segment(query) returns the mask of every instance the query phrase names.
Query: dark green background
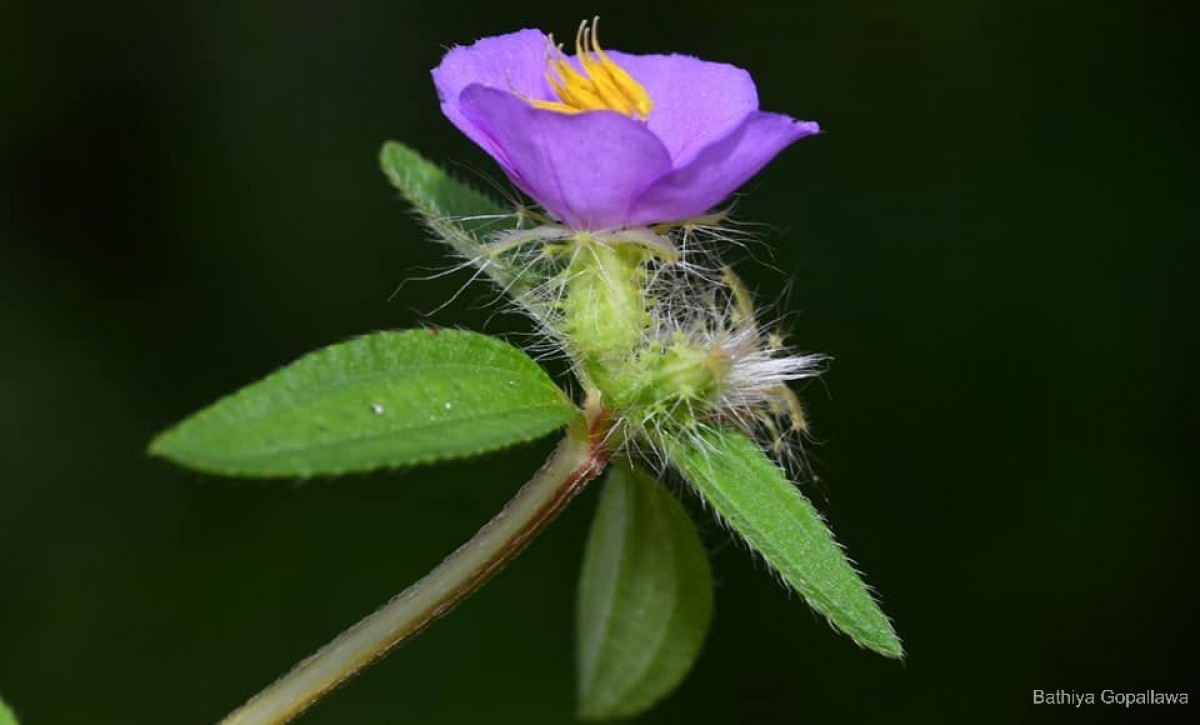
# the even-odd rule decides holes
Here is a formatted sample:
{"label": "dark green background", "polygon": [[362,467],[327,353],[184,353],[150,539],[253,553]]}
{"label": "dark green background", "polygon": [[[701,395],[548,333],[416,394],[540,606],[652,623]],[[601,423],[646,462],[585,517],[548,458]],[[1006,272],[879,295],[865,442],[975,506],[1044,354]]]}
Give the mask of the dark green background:
{"label": "dark green background", "polygon": [[[499,179],[497,168],[442,118],[427,74],[447,46],[530,25],[568,35],[582,15],[604,13],[607,46],[638,52],[678,50],[752,69],[765,108],[821,121],[828,133],[796,144],[748,187],[738,214],[764,227],[779,273],[746,263],[740,269],[767,300],[784,292],[796,344],[837,358],[823,382],[805,389],[819,443],[809,449],[822,482],[807,487],[894,616],[911,656],[901,665],[861,651],[809,612],[718,526],[704,526],[719,583],[716,622],[702,659],[686,684],[643,723],[1001,722],[1122,719],[1126,712],[1032,708],[1031,689],[1188,690],[1196,645],[1193,483],[1195,310],[1192,286],[1194,78],[1185,68],[1183,10],[1162,3],[1050,2],[640,2],[632,4],[381,2],[23,3],[0,8],[0,184],[0,690],[29,724],[210,722],[434,565],[502,505],[545,453],[551,441],[471,462],[301,486],[211,479],[144,457],[151,435],[198,407],[315,347],[368,331],[434,322],[502,333],[524,329],[520,320],[491,316],[482,288],[432,315],[467,276],[397,284],[448,259],[422,235],[375,167],[382,141],[396,137],[476,178]],[[591,490],[512,567],[460,610],[316,708],[309,723],[567,723],[573,710],[572,597],[583,537],[597,495]]]}

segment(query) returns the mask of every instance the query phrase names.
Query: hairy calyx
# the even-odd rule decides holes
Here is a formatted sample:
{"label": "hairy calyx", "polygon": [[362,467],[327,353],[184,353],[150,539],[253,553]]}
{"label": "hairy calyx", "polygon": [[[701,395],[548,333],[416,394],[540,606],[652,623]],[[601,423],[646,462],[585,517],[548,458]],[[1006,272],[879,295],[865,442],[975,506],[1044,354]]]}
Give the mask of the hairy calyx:
{"label": "hairy calyx", "polygon": [[655,448],[660,437],[715,423],[734,424],[777,445],[788,431],[803,431],[803,413],[786,382],[817,374],[821,356],[790,354],[778,336],[760,326],[747,291],[711,252],[700,251],[688,224],[592,233],[547,225],[511,232],[485,249],[488,259],[521,271],[519,303],[569,357],[580,380],[612,413],[615,429],[625,441]]}

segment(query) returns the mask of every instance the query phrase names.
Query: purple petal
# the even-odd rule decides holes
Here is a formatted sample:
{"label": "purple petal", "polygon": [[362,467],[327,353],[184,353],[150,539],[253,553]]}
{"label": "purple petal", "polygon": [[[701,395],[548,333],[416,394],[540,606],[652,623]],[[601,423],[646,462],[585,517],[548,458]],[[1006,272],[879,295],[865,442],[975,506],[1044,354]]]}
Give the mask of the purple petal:
{"label": "purple petal", "polygon": [[623,226],[632,204],[647,185],[671,171],[671,159],[665,147],[644,124],[616,112],[600,111],[570,115],[534,108],[508,91],[473,84],[463,91],[458,101],[465,118],[489,140],[485,148],[502,150],[494,155],[512,181],[567,226],[589,229],[605,229]]}
{"label": "purple petal", "polygon": [[482,39],[469,46],[458,46],[451,49],[432,73],[444,113],[461,131],[495,157],[498,151],[485,136],[463,113],[459,105],[459,97],[464,89],[473,84],[480,84],[508,91],[513,89],[532,98],[549,99],[550,89],[545,79],[547,36],[538,30],[527,29],[508,34]]}
{"label": "purple petal", "polygon": [[647,121],[649,127],[665,144],[676,168],[686,165],[706,146],[728,135],[750,114],[759,108],[756,87],[749,73],[733,65],[706,61],[683,55],[632,55],[615,51],[607,51],[610,57],[646,88],[654,106]]}
{"label": "purple petal", "polygon": [[666,175],[647,188],[630,211],[627,222],[631,225],[676,221],[702,214],[726,198],[762,168],[777,154],[796,140],[819,132],[818,123],[796,120],[784,115],[756,111],[744,119],[743,123],[726,136],[700,151],[692,162]]}

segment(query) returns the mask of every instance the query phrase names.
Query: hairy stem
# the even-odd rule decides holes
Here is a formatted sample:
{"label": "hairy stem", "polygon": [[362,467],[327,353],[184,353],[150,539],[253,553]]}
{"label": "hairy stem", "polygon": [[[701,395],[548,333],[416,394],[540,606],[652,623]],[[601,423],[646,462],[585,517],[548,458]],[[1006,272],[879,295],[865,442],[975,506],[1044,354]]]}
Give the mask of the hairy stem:
{"label": "hairy stem", "polygon": [[588,414],[570,428],[567,435],[537,473],[497,515],[435,569],[302,662],[223,720],[227,724],[252,725],[289,722],[332,690],[441,617],[474,592],[522,551],[532,538],[546,527],[586,483],[602,472],[609,456],[603,440],[606,429],[605,417],[599,409],[590,405]]}

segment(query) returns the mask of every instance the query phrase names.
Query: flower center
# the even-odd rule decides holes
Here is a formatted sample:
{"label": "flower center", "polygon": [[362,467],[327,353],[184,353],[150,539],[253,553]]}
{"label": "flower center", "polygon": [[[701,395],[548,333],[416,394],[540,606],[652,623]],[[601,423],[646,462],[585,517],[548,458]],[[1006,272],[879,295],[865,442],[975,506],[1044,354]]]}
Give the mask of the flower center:
{"label": "flower center", "polygon": [[611,110],[645,121],[652,108],[652,101],[645,88],[605,54],[598,41],[598,16],[592,20],[590,27],[586,20],[580,24],[576,37],[576,56],[583,72],[576,69],[563,53],[561,44],[556,45],[551,35],[547,58],[548,66],[546,77],[559,101],[526,100],[536,108],[569,114],[601,110]]}

